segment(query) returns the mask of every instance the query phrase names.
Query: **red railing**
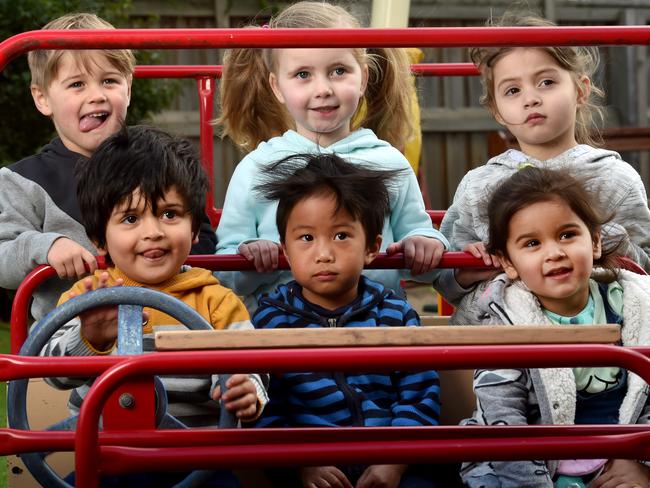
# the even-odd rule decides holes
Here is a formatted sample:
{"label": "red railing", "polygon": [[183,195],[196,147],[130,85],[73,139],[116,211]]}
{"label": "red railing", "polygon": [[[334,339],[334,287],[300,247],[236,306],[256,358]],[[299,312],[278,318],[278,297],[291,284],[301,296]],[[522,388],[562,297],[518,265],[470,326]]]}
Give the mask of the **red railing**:
{"label": "red railing", "polygon": [[607,457],[646,459],[650,456],[650,433],[645,426],[566,426],[472,427],[468,437],[466,427],[394,428],[200,430],[167,430],[97,431],[99,417],[108,397],[117,387],[134,379],[155,374],[203,374],[211,371],[234,372],[263,370],[275,373],[300,370],[327,371],[365,371],[474,368],[559,367],[611,365],[629,369],[650,380],[650,347],[627,348],[603,345],[519,345],[515,346],[432,346],[410,347],[406,355],[402,347],[382,347],[274,350],[254,349],[235,351],[171,352],[140,356],[87,358],[73,357],[30,357],[0,356],[0,382],[29,377],[90,375],[100,374],[83,403],[76,432],[27,432],[10,429],[0,429],[0,454],[63,450],[76,452],[76,478],[79,486],[95,487],[99,473],[112,474],[159,469],[162,462],[170,471],[202,468],[301,465],[320,463],[410,463],[485,460],[508,460],[544,458]]}
{"label": "red railing", "polygon": [[26,377],[90,375],[102,374],[86,397],[76,433],[20,431],[13,429],[0,429],[0,455],[19,453],[76,449],[77,478],[79,486],[96,487],[98,473],[115,474],[159,468],[162,461],[168,469],[190,469],[221,466],[242,467],[291,464],[379,462],[443,462],[461,459],[465,460],[599,457],[647,458],[650,454],[650,433],[645,426],[583,426],[473,427],[469,439],[464,427],[402,428],[295,429],[154,431],[149,429],[97,433],[96,426],[101,410],[110,393],[119,385],[136,377],[154,374],[198,374],[216,370],[227,372],[254,370],[280,372],[304,369],[326,371],[334,370],[445,369],[484,367],[490,368],[595,366],[605,363],[635,371],[646,380],[650,380],[650,348],[627,348],[599,345],[410,347],[408,355],[399,347],[224,351],[169,353],[132,357],[98,357],[89,362],[87,358],[69,357],[59,358],[0,356],[0,381],[7,381]]}
{"label": "red railing", "polygon": [[[13,300],[10,324],[10,350],[12,354],[18,354],[27,336],[28,328],[29,307],[32,295],[38,286],[46,280],[56,275],[55,269],[48,265],[41,265],[28,274],[17,290]],[[188,257],[186,263],[190,265],[218,271],[254,271],[253,263],[238,255],[194,255]],[[485,267],[482,261],[465,252],[445,252],[438,267],[442,268],[473,267]],[[403,254],[388,256],[383,252],[367,268],[372,269],[404,269]],[[280,256],[279,269],[290,269],[284,256]],[[97,258],[100,268],[105,266],[103,259]]]}
{"label": "red railing", "polygon": [[[222,464],[232,466],[271,463],[311,464],[325,462],[401,462],[492,459],[566,458],[615,456],[636,459],[650,457],[650,433],[643,426],[579,427],[474,427],[470,438],[463,427],[364,429],[291,429],[279,435],[277,430],[203,431],[129,431],[97,433],[96,426],[104,402],[115,386],[134,376],[161,373],[191,374],[217,370],[228,372],[255,370],[277,372],[295,370],[339,370],[345,366],[365,370],[395,368],[537,367],[610,364],[634,370],[650,381],[649,348],[626,348],[610,346],[491,346],[411,347],[407,355],[402,348],[380,348],[311,350],[260,350],[166,353],[127,358],[19,358],[15,356],[0,356],[0,380],[31,376],[86,375],[103,372],[85,399],[77,433],[0,431],[6,447],[2,454],[76,448],[77,481],[80,486],[97,486],[98,471],[107,473],[159,467],[162,459],[167,467],[184,469]],[[650,44],[650,26],[579,27],[354,29],[171,29],[91,31],[37,31],[20,34],[0,43],[0,71],[14,57],[35,49],[93,49],[98,48],[171,49],[249,47],[408,47],[413,46],[432,47]],[[195,77],[198,81],[202,122],[202,140],[211,140],[213,133],[205,121],[210,120],[217,68],[198,74],[189,67],[177,76]],[[441,266],[481,265],[479,261],[460,253],[446,253]],[[54,273],[50,267],[42,267],[31,274],[24,289],[31,287]],[[189,261],[202,266],[218,263],[225,266],[231,258],[196,256]],[[399,255],[376,260],[377,267],[403,267]],[[15,331],[12,313],[12,353],[22,342],[19,335],[26,333],[26,320],[21,325],[23,332]],[[240,257],[232,257],[233,269],[250,269],[250,264]],[[455,66],[449,71],[465,75],[476,74],[468,66]],[[150,76],[166,67],[140,69],[138,76]],[[212,163],[212,153],[202,148],[204,162]]]}

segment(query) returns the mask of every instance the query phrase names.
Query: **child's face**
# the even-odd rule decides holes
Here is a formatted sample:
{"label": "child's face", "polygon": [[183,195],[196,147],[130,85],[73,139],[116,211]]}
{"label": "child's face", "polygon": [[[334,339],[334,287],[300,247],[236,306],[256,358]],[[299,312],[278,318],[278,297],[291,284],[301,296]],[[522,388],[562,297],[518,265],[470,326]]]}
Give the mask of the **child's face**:
{"label": "child's face", "polygon": [[184,200],[176,191],[175,187],[171,187],[157,204],[157,212],[154,216],[150,206],[145,206],[145,199],[140,197],[140,190],[134,190],[131,205],[125,202],[115,207],[106,226],[106,248],[99,249],[100,255],[109,254],[115,266],[131,279],[147,285],[158,285],[176,275],[189,254],[191,246],[197,239],[192,237],[192,217],[186,210]]}
{"label": "child's face", "polygon": [[575,137],[576,112],[579,105],[586,99],[590,86],[588,77],[584,76],[577,82],[581,89],[577,89],[575,80],[570,72],[560,67],[553,57],[543,49],[531,48],[516,48],[498,59],[493,68],[494,90],[496,109],[495,117],[497,121],[508,128],[517,139],[523,152],[540,160],[545,160],[562,153],[577,144]]}
{"label": "child's face", "polygon": [[365,89],[368,75],[367,68],[360,65],[350,49],[277,49],[274,53],[276,63],[276,72],[270,74],[269,82],[278,100],[285,105],[296,124],[298,133],[324,147],[344,138],[350,133],[350,123]]}
{"label": "child's face", "polygon": [[352,217],[346,210],[342,209],[335,213],[336,201],[332,194],[321,194],[311,196],[297,203],[289,215],[283,248],[295,279],[303,288],[303,295],[307,300],[330,310],[349,304],[356,298],[358,282],[364,265],[369,263],[375,258],[381,243],[381,236],[377,236],[375,242],[367,243],[364,230],[360,221]]}
{"label": "child's face", "polygon": [[122,122],[126,117],[130,99],[131,81],[116,69],[102,53],[94,52],[87,54],[89,71],[67,51],[60,59],[57,74],[46,91],[32,85],[32,94],[36,105],[40,112],[47,116],[51,116],[58,134],[67,148],[88,157],[92,154],[101,142],[114,133],[118,131]]}
{"label": "child's face", "polygon": [[515,213],[509,223],[507,245],[509,259],[502,258],[502,263],[509,278],[513,279],[520,278],[538,298],[544,308],[564,316],[573,316],[579,313],[587,304],[589,293],[588,281],[593,267],[593,261],[601,256],[600,239],[597,235],[595,243],[585,224],[571,209],[568,205],[558,199],[535,203],[524,208]]}

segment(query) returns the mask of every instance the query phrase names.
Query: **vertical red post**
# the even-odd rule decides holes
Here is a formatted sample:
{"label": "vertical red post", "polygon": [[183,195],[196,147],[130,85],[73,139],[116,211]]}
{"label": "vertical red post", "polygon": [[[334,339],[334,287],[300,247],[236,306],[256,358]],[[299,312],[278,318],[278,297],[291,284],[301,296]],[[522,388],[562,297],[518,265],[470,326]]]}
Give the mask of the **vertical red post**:
{"label": "vertical red post", "polygon": [[199,99],[200,129],[200,139],[201,161],[208,177],[209,186],[206,201],[206,212],[213,226],[216,226],[218,220],[214,203],[214,173],[213,169],[214,151],[213,129],[210,123],[213,117],[214,92],[215,78],[208,76],[202,76],[197,78],[197,84]]}

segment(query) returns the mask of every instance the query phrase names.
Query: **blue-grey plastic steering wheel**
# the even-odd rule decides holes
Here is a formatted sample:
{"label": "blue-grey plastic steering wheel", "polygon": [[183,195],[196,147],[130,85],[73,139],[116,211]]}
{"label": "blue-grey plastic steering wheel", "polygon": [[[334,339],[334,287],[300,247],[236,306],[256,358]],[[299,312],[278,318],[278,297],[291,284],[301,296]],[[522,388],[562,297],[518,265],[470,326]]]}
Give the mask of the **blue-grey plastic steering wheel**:
{"label": "blue-grey plastic steering wheel", "polygon": [[[84,311],[97,307],[118,305],[118,343],[125,344],[124,334],[130,337],[126,340],[126,348],[129,353],[129,342],[138,344],[137,336],[141,337],[142,319],[142,307],[147,307],[164,312],[177,320],[191,330],[211,330],[212,326],[205,321],[195,310],[179,300],[162,292],[136,287],[111,287],[85,293],[70,300],[55,309],[33,325],[27,338],[20,351],[20,355],[37,356],[57,330]],[[28,379],[10,381],[8,389],[8,420],[10,428],[30,430],[26,406]],[[45,462],[46,453],[23,453],[20,457],[33,476],[41,485],[49,487],[73,488],[64,480]],[[181,422],[166,413],[167,398],[160,380],[156,378],[155,385],[158,401],[158,425],[167,428],[186,428]],[[191,472],[183,481],[176,485],[177,488],[187,488],[198,486],[211,475],[210,471],[198,471]],[[219,428],[231,428],[237,426],[237,418],[223,407],[220,410]],[[72,430],[76,424],[76,417],[71,417],[48,428],[48,430]],[[228,375],[220,375],[221,392],[225,392]]]}

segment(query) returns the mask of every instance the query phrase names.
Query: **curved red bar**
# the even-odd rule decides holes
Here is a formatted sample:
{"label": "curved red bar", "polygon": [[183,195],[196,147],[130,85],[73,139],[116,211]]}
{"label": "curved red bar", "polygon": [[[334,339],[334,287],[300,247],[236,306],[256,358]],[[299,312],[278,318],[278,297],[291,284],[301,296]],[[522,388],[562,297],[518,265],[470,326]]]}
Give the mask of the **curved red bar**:
{"label": "curved red bar", "polygon": [[[401,347],[279,349],[271,350],[258,349],[231,351],[174,352],[135,356],[112,367],[95,381],[81,408],[76,434],[75,462],[78,485],[90,488],[97,487],[101,453],[97,426],[102,409],[111,392],[126,380],[138,376],[160,374],[199,374],[217,370],[225,372],[252,371],[284,372],[289,371],[336,371],[413,370],[425,368],[448,369],[470,368],[551,367],[592,366],[607,364],[632,370],[650,382],[650,359],[634,348],[603,345],[517,345],[513,346],[433,346],[409,347],[407,355]],[[431,459],[432,452],[438,453],[451,448],[458,440],[430,443],[414,441],[392,443],[365,441],[359,436],[326,444],[313,443],[308,431],[297,446],[284,445],[279,450],[276,441],[267,446],[244,445],[221,447],[187,447],[184,457],[178,449],[140,451],[128,450],[128,457],[160,462],[164,460],[170,468],[182,465],[186,469],[214,464],[216,452],[227,454],[227,463],[232,466],[250,465],[252,458],[259,464],[282,462],[278,456],[280,452],[294,464],[310,464],[316,461],[325,462],[384,460],[395,462]],[[561,451],[558,441],[535,440],[536,447],[546,446],[538,451],[526,451],[522,442],[496,438],[487,442],[464,437],[451,458],[456,459],[511,458],[545,455],[574,457],[577,452],[587,457],[615,448],[635,459],[648,449],[650,431],[626,440],[597,438],[571,444],[571,451]],[[347,429],[333,429],[344,436]]]}
{"label": "curved red bar", "polygon": [[538,46],[650,44],[650,26],[567,26],[566,27],[430,27],[399,29],[164,29],[137,29],[50,31],[30,31],[13,36],[0,44],[0,70],[16,56],[36,49],[108,49],[119,48],[144,49],[186,49],[209,48],[260,47],[407,47],[415,46],[430,47],[503,46]]}

